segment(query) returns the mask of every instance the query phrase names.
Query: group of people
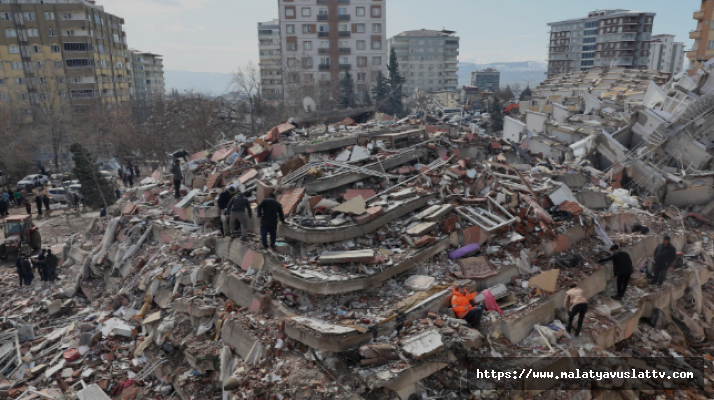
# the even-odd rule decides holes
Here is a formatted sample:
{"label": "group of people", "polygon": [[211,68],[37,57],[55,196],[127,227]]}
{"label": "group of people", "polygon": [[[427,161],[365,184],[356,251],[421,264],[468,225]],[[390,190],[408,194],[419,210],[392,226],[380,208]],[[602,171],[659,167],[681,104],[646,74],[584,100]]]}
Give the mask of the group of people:
{"label": "group of people", "polygon": [[7,191],[3,192],[0,196],[0,217],[7,216],[9,215],[9,211],[12,206],[21,206],[26,202],[18,188],[14,191]]}
{"label": "group of people", "polygon": [[43,249],[35,260],[24,254],[20,254],[16,260],[16,267],[21,288],[23,285],[30,286],[35,276],[32,270],[37,270],[43,283],[51,283],[57,280],[57,268],[59,264],[59,258],[48,249]]}
{"label": "group of people", "polygon": [[118,169],[117,174],[122,180],[124,187],[133,187],[134,181],[134,177],[140,175],[140,170],[138,165],[132,165],[131,162],[127,162],[127,165]]}
{"label": "group of people", "polygon": [[[631,277],[634,271],[631,256],[616,244],[611,246],[610,250],[612,254],[599,260],[598,263],[613,262],[613,274],[617,279],[616,294],[610,297],[616,300],[623,300]],[[655,250],[652,260],[652,273],[647,273],[650,284],[661,288],[667,276],[667,271],[675,267],[678,254],[669,236],[664,236],[663,241]],[[469,293],[464,287],[455,287],[452,292],[451,303],[453,311],[458,318],[463,319],[472,327],[478,327],[484,308],[472,303],[478,293]],[[567,332],[571,334],[574,318],[578,317],[574,336],[579,337],[582,329],[584,317],[588,310],[588,299],[583,289],[572,283],[565,295],[564,307],[568,314]]]}
{"label": "group of people", "polygon": [[[217,203],[221,217],[221,231],[223,236],[231,236],[235,237],[236,231],[236,222],[240,223],[241,233],[241,239],[245,240],[247,237],[247,232],[249,224],[253,217],[253,212],[249,201],[242,192],[236,193],[236,187],[229,187],[219,195]],[[278,221],[285,223],[285,218],[282,206],[277,200],[275,194],[272,193],[257,206],[257,215],[261,220],[261,238],[262,244],[265,249],[276,249]],[[270,242],[268,242],[268,236],[270,236]]]}

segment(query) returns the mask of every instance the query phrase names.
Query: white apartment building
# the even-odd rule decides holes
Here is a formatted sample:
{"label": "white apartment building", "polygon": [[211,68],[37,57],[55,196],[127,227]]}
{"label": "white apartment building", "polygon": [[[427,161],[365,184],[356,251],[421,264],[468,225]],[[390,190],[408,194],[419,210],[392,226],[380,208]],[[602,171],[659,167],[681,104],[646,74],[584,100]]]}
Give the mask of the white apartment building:
{"label": "white apartment building", "polygon": [[645,12],[613,9],[589,12],[588,17],[549,23],[551,29],[549,47],[548,76],[587,70],[595,66],[604,67],[623,67],[635,69],[647,69],[650,61],[650,45],[653,20],[656,14]]}
{"label": "white apartment building", "polygon": [[661,34],[652,36],[651,47],[651,56],[649,66],[649,70],[668,72],[673,75],[682,72],[685,56],[684,42],[674,42],[675,35],[665,34]]}
{"label": "white apartment building", "polygon": [[455,31],[439,30],[423,30],[405,31],[389,39],[389,49],[394,48],[398,59],[401,73],[405,80],[402,93],[409,95],[413,94],[418,90],[431,92],[448,90],[452,91],[458,89],[458,73],[459,37],[454,36]]}
{"label": "white apartment building", "polygon": [[134,97],[138,100],[156,100],[164,97],[165,91],[163,60],[161,55],[135,50],[131,50],[132,58],[132,71],[134,83]]}
{"label": "white apartment building", "polygon": [[280,20],[276,19],[275,20],[266,22],[258,23],[258,30],[260,61],[259,65],[260,69],[262,93],[263,98],[271,100],[282,99],[283,95],[283,77],[280,26]]}
{"label": "white apartment building", "polygon": [[370,89],[380,70],[385,74],[388,61],[386,34],[386,0],[278,0],[279,5],[284,95],[292,97],[298,95],[288,93],[294,86],[314,85],[318,87],[326,87],[327,82],[337,83],[345,71],[349,71],[356,83],[355,87],[360,93]]}

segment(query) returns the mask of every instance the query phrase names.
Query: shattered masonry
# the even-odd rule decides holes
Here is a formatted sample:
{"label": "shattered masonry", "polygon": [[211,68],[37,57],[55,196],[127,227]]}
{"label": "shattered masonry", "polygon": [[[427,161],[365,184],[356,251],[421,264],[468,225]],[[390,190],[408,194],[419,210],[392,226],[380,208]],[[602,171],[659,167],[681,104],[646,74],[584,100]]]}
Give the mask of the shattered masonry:
{"label": "shattered masonry", "polygon": [[[708,63],[695,77],[618,69],[590,71],[551,78],[534,90],[535,99],[520,118],[507,117],[501,137],[431,115],[429,124],[407,118],[395,124],[342,122],[316,132],[285,123],[260,138],[239,137],[189,157],[181,199],[173,200],[170,174],[160,170],[131,190],[103,218],[95,217],[55,251],[61,255],[61,284],[20,288],[13,268],[2,274],[3,330],[0,334],[0,395],[12,399],[151,399],[405,399],[414,394],[431,398],[499,398],[499,383],[469,376],[470,363],[482,357],[539,357],[535,369],[563,371],[576,367],[565,359],[617,356],[639,366],[646,357],[700,357],[705,363],[694,380],[674,382],[696,399],[714,397],[712,363],[714,248],[714,177],[711,167],[714,132],[714,64]],[[253,208],[274,192],[288,219],[279,227],[277,250],[262,250],[259,218],[251,219],[248,240],[221,237],[217,197],[228,185],[246,193]],[[452,289],[457,285],[481,292],[474,301],[481,304],[492,297],[498,306],[485,311],[477,330],[468,326],[449,309]],[[664,235],[670,235],[681,259],[661,289],[648,285],[646,273],[652,254]],[[624,299],[615,301],[611,263],[598,264],[614,242],[630,254],[636,268]],[[583,288],[590,303],[581,338],[570,337],[565,330],[564,296],[571,283]],[[603,386],[560,387],[551,382],[540,398],[601,398]],[[601,384],[621,389],[622,399],[653,395],[661,383],[636,379]],[[521,391],[535,388],[532,379],[512,381],[510,398],[525,398]]]}

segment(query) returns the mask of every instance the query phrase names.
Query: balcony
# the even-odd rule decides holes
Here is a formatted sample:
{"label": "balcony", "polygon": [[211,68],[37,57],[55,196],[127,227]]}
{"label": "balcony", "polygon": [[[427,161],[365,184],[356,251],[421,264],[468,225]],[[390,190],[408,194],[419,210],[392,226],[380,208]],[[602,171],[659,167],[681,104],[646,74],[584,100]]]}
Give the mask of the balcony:
{"label": "balcony", "polygon": [[317,0],[317,4],[320,5],[326,5],[328,4],[328,0]]}
{"label": "balcony", "polygon": [[318,37],[329,37],[329,32],[328,32],[320,31],[322,32],[318,32]]}
{"label": "balcony", "polygon": [[690,39],[700,39],[701,37],[701,31],[690,31],[689,36]]}
{"label": "balcony", "polygon": [[702,10],[694,12],[693,17],[696,20],[704,20],[705,18],[705,14],[704,10]]}
{"label": "balcony", "polygon": [[329,48],[319,48],[318,50],[318,54],[329,54],[330,50]]}
{"label": "balcony", "polygon": [[339,66],[340,70],[344,70],[344,71],[352,69],[351,68],[351,64],[340,64]]}
{"label": "balcony", "polygon": [[342,54],[351,54],[351,48],[339,48],[339,53]]}
{"label": "balcony", "polygon": [[320,21],[327,21],[328,19],[328,14],[318,14],[317,16],[317,20]]}
{"label": "balcony", "polygon": [[319,71],[330,71],[330,65],[328,64],[320,64],[319,67]]}
{"label": "balcony", "polygon": [[341,21],[350,21],[351,17],[349,14],[341,14],[339,15],[338,16],[338,20]]}
{"label": "balcony", "polygon": [[337,0],[338,4],[350,4],[350,0],[338,0],[338,2]]}
{"label": "balcony", "polygon": [[349,31],[339,31],[339,37],[344,37],[348,38],[351,37],[351,32]]}

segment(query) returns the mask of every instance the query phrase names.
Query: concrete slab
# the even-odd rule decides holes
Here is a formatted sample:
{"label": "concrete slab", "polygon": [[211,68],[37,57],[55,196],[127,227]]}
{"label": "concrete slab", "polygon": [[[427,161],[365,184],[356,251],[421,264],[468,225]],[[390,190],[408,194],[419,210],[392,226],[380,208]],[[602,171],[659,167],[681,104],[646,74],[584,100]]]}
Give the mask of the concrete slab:
{"label": "concrete slab", "polygon": [[444,345],[442,341],[441,333],[434,329],[421,332],[417,334],[402,339],[400,343],[402,350],[414,360],[420,360],[434,354],[442,349]]}

